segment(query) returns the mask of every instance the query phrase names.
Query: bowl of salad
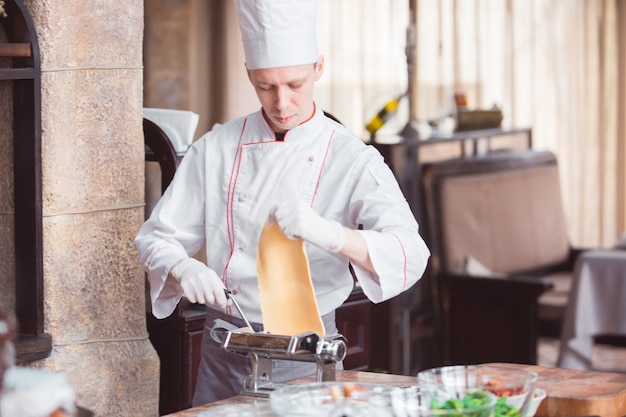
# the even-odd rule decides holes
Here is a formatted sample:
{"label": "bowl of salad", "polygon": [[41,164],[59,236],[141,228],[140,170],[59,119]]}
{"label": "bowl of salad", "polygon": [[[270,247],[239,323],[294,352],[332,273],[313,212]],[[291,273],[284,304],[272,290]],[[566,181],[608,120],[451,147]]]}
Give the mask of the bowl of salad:
{"label": "bowl of salad", "polygon": [[497,397],[491,393],[478,389],[451,389],[444,392],[437,390],[423,389],[419,387],[411,387],[407,388],[399,388],[391,392],[391,407],[394,417],[435,417],[439,416],[456,417],[490,417],[494,415]]}
{"label": "bowl of salad", "polygon": [[437,392],[442,396],[448,393],[453,393],[462,389],[474,389],[488,392],[496,396],[495,416],[528,417],[532,415],[528,413],[533,396],[534,386],[538,378],[538,373],[504,364],[502,365],[467,365],[447,366],[425,370],[418,373],[417,378],[419,388]]}

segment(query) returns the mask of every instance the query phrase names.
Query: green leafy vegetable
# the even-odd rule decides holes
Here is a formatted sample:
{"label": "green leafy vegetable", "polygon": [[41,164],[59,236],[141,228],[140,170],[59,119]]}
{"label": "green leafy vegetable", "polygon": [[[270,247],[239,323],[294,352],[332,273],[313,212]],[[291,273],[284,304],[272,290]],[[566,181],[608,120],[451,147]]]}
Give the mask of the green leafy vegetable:
{"label": "green leafy vegetable", "polygon": [[443,402],[436,398],[432,398],[430,406],[430,410],[452,410],[457,412],[453,414],[448,415],[452,417],[487,417],[491,414],[489,409],[485,409],[474,411],[468,411],[476,408],[480,408],[489,404],[490,399],[488,395],[483,391],[478,390],[467,394],[461,399],[453,398]]}
{"label": "green leafy vegetable", "polygon": [[507,397],[501,397],[496,401],[495,412],[495,417],[521,417],[520,413],[515,406],[511,405],[512,404],[507,403]]}

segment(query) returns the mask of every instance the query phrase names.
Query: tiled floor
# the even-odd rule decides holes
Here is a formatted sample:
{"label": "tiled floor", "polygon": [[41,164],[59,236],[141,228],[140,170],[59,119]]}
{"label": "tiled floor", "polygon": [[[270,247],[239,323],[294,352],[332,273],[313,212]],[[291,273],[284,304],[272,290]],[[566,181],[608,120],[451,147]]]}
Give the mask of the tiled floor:
{"label": "tiled floor", "polygon": [[[626,373],[626,348],[607,345],[595,344],[593,352],[593,370]],[[538,363],[540,366],[555,367],[558,358],[559,340],[545,338],[540,340],[538,354]]]}

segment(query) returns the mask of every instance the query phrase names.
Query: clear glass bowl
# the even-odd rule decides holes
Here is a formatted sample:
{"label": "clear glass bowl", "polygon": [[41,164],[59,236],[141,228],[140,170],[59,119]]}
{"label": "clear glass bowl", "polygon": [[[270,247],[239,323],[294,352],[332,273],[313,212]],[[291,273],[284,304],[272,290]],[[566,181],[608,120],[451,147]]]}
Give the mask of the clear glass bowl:
{"label": "clear glass bowl", "polygon": [[439,396],[459,395],[459,390],[464,388],[479,389],[489,392],[500,398],[506,398],[506,402],[521,411],[527,410],[532,393],[534,389],[534,385],[538,378],[538,373],[503,364],[501,365],[468,365],[448,366],[420,371],[417,376],[418,385],[423,389],[429,390]]}
{"label": "clear glass bowl", "polygon": [[454,417],[488,417],[493,416],[497,397],[491,393],[471,388],[457,388],[453,393],[449,390],[444,393],[418,387],[411,387],[397,389],[391,392],[393,417],[439,417],[443,416]]}
{"label": "clear glass bowl", "polygon": [[539,388],[535,388],[533,397],[532,397],[530,405],[526,414],[526,417],[533,417],[537,411],[541,403],[547,396],[547,392],[544,390]]}
{"label": "clear glass bowl", "polygon": [[432,404],[442,404],[451,398],[437,397],[433,392],[414,387],[395,387],[375,384],[336,382],[315,383],[292,385],[280,388],[270,394],[270,405],[278,416],[307,417],[431,417],[439,416],[470,417],[491,417],[498,397],[490,393],[471,389],[460,389],[464,394],[459,398],[476,394],[481,398],[480,404],[463,407],[452,410],[431,409]]}
{"label": "clear glass bowl", "polygon": [[270,406],[278,416],[311,417],[359,416],[368,417],[394,417],[390,410],[391,398],[390,393],[393,387],[376,384],[341,382],[319,382],[313,383],[290,385],[278,388],[270,394]]}
{"label": "clear glass bowl", "polygon": [[208,410],[203,411],[198,414],[198,417],[211,417],[217,414],[221,417],[276,417],[276,415],[271,408],[269,403],[264,400],[258,400],[253,403],[239,404],[220,406],[218,410],[209,408]]}

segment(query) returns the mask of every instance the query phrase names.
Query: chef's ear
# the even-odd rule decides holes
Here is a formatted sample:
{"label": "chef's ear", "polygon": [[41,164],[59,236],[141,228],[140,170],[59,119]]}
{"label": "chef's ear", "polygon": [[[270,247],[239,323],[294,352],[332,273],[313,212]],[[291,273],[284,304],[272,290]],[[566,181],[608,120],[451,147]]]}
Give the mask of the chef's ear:
{"label": "chef's ear", "polygon": [[314,80],[317,81],[320,79],[324,71],[324,56],[322,55],[321,54],[318,60],[315,64],[315,76]]}

